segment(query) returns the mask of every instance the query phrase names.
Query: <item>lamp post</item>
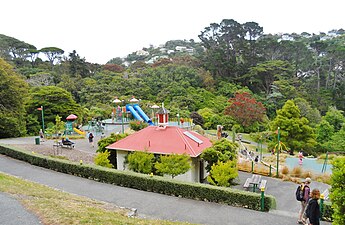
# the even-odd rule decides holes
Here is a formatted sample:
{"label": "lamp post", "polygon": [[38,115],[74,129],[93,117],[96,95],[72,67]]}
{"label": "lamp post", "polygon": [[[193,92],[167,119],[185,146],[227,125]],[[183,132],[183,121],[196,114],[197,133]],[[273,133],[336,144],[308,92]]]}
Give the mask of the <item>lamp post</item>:
{"label": "lamp post", "polygon": [[177,121],[178,119],[177,123],[178,121],[178,126],[180,126],[180,116],[178,112],[177,115]]}
{"label": "lamp post", "polygon": [[45,133],[45,129],[44,118],[44,109],[42,105],[39,109],[38,107],[37,110],[41,111],[42,124],[42,128],[43,134]]}

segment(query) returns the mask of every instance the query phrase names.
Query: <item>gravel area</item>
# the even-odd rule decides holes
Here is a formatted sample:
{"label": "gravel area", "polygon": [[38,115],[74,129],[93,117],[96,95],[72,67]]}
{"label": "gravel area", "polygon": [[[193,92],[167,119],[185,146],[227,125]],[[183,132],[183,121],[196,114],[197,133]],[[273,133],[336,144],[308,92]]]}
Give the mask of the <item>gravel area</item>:
{"label": "gravel area", "polygon": [[40,145],[32,144],[29,142],[25,143],[15,144],[8,143],[8,145],[16,147],[30,152],[34,152],[40,154],[48,156],[58,156],[65,157],[71,161],[78,162],[83,159],[83,163],[94,164],[94,158],[96,154],[96,150],[98,149],[97,143],[98,139],[95,143],[95,147],[90,146],[86,139],[81,139],[79,140],[72,140],[75,144],[75,148],[54,147],[54,140],[48,140],[40,143]]}

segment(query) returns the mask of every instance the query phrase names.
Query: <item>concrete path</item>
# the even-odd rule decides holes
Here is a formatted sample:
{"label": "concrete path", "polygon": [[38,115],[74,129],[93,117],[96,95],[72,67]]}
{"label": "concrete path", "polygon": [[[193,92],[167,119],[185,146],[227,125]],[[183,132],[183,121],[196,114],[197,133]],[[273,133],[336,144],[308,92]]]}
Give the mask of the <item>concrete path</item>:
{"label": "concrete path", "polygon": [[20,203],[20,202],[15,199],[9,195],[5,193],[0,192],[0,224],[5,225],[19,225],[17,224],[34,225],[41,224],[41,223],[37,217],[26,210]]}

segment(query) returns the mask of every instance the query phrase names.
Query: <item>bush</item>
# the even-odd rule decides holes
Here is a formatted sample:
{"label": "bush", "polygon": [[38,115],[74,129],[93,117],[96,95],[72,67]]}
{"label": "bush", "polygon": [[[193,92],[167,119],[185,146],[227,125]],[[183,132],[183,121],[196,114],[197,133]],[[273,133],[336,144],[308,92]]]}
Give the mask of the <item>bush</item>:
{"label": "bush", "polygon": [[145,122],[141,121],[131,121],[129,124],[131,129],[135,131],[138,131],[147,127],[149,125]]}
{"label": "bush", "polygon": [[129,154],[127,158],[129,169],[133,170],[135,172],[141,173],[148,174],[152,172],[154,159],[155,159],[154,154],[145,152],[137,151],[136,152]]}
{"label": "bush", "polygon": [[334,211],[333,216],[333,224],[336,225],[341,225],[345,224],[345,213],[344,215],[345,209],[345,194],[344,196],[345,190],[345,178],[344,180],[345,174],[345,157],[339,157],[333,161],[333,165],[331,178],[331,182],[332,190],[331,188],[330,198],[332,202],[332,207]]}
{"label": "bush", "polygon": [[97,154],[94,160],[95,164],[101,166],[109,168],[113,168],[113,166],[110,162],[109,158],[110,154],[108,151],[104,151],[106,152],[101,152]]}

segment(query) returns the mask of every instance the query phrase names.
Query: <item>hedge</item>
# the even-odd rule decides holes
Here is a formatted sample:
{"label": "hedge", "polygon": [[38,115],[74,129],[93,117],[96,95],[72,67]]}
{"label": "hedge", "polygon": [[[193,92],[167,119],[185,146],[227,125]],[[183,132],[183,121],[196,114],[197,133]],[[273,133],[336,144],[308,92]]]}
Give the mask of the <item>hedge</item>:
{"label": "hedge", "polygon": [[[97,181],[135,189],[152,192],[192,199],[219,203],[261,211],[260,204],[260,194],[251,192],[228,188],[213,186],[205,184],[185,182],[162,177],[136,173],[129,171],[121,171],[93,165],[85,164],[80,165],[80,164],[66,160],[54,158],[29,152],[6,145],[0,145],[0,153],[29,163],[38,166],[64,173],[90,179]],[[264,206],[264,211],[268,211],[276,208],[276,201],[274,197],[270,195],[265,195]]]}

